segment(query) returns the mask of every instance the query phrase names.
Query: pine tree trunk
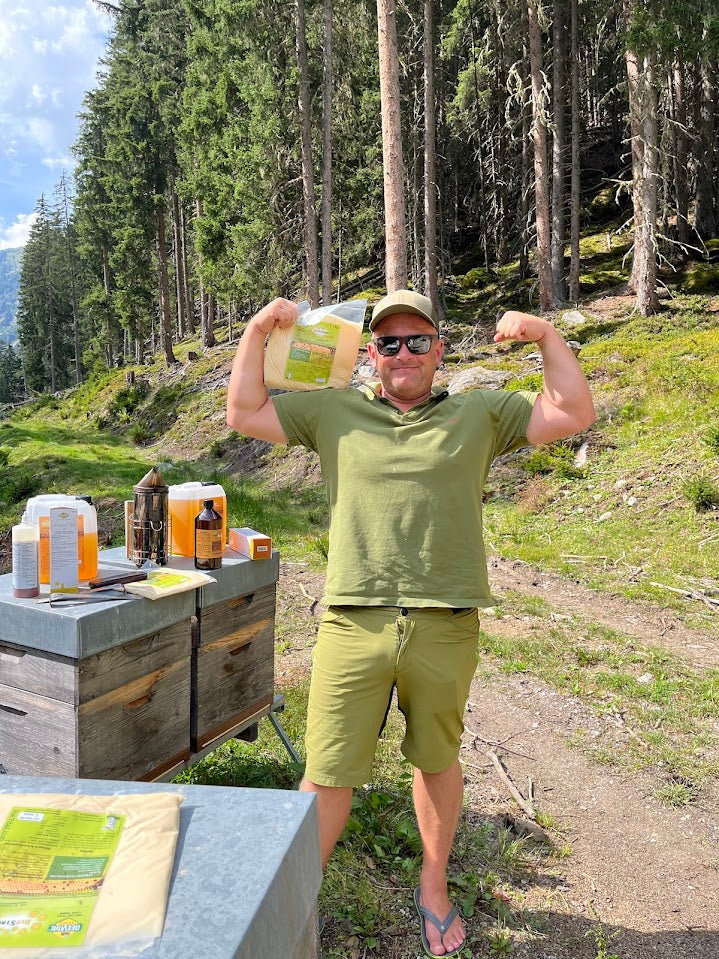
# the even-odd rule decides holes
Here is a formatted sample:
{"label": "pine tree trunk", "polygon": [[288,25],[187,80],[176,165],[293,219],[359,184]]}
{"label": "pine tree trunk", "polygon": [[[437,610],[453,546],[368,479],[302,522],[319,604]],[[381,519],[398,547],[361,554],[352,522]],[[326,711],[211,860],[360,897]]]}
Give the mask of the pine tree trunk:
{"label": "pine tree trunk", "polygon": [[[198,269],[198,275],[199,289],[198,293],[200,305],[200,328],[201,346],[206,347],[208,323],[208,298],[206,293],[202,276],[202,262],[198,255],[199,262]],[[202,201],[196,197],[195,204],[196,219],[200,219],[203,215],[203,208]]]}
{"label": "pine tree trunk", "polygon": [[[628,288],[631,293],[638,293],[640,263],[644,260],[642,245],[644,236],[641,180],[644,163],[644,148],[642,136],[642,126],[639,83],[640,83],[639,68],[636,53],[628,48],[625,54],[628,84],[632,167],[632,198],[634,218],[634,245],[631,274],[628,283]],[[635,0],[624,0],[625,23],[630,22]]]}
{"label": "pine tree trunk", "polygon": [[111,275],[109,261],[109,253],[107,247],[103,245],[102,250],[103,288],[105,295],[105,313],[104,317],[105,351],[105,356],[108,369],[112,369],[114,363],[113,346],[113,338],[111,326],[110,310],[111,294]]}
{"label": "pine tree trunk", "polygon": [[499,174],[495,187],[497,208],[496,257],[499,265],[505,265],[509,259],[508,213],[509,207],[507,157],[507,127],[506,114],[507,92],[507,49],[502,32],[502,26],[499,18],[500,4],[492,4],[492,10],[495,41],[497,47],[496,64],[496,111],[497,133],[496,141],[497,151],[497,163]]}
{"label": "pine tree trunk", "polygon": [[410,218],[411,226],[410,237],[411,243],[408,252],[408,258],[410,266],[410,279],[414,289],[422,289],[423,267],[421,217],[420,212],[422,201],[422,160],[419,147],[419,130],[414,124],[412,134],[412,182],[408,184],[406,195],[411,197],[410,206]]}
{"label": "pine tree trunk", "polygon": [[181,244],[184,284],[183,294],[185,301],[185,314],[187,330],[187,334],[194,335],[195,331],[195,317],[194,312],[195,308],[188,266],[187,245],[187,226],[184,208],[181,204],[180,208],[181,240]]}
{"label": "pine tree trunk", "polygon": [[700,95],[699,134],[696,143],[696,198],[694,224],[697,234],[705,241],[717,235],[717,222],[714,210],[714,133],[715,123],[714,118],[716,91],[711,65],[703,60],[700,70],[701,84]]}
{"label": "pine tree trunk", "polygon": [[571,0],[571,51],[570,55],[571,71],[571,182],[570,205],[570,253],[569,298],[576,303],[579,298],[580,250],[579,248],[580,232],[581,186],[580,165],[580,143],[581,127],[578,55],[578,0]]}
{"label": "pine tree trunk", "polygon": [[61,198],[63,205],[64,223],[68,264],[71,292],[71,305],[73,321],[73,332],[75,367],[75,376],[76,384],[80,385],[83,379],[82,368],[82,357],[80,341],[80,332],[79,313],[77,299],[76,268],[71,233],[67,185],[64,172],[60,181]]}
{"label": "pine tree trunk", "polygon": [[156,206],[156,248],[158,263],[159,297],[162,348],[164,353],[166,362],[168,366],[177,362],[172,348],[172,327],[170,314],[169,291],[169,285],[167,269],[165,228],[165,218],[162,200]]}
{"label": "pine tree trunk", "polygon": [[552,92],[554,125],[552,147],[551,262],[553,307],[558,307],[566,300],[566,287],[564,277],[565,214],[565,153],[566,149],[565,118],[565,72],[566,50],[565,34],[566,30],[564,0],[553,0],[553,79]]}
{"label": "pine tree trunk", "polygon": [[550,242],[549,187],[549,177],[546,128],[546,99],[543,87],[541,32],[538,16],[538,0],[528,0],[529,39],[533,113],[532,134],[534,154],[537,255],[540,308],[544,313],[553,307],[553,293]]}
{"label": "pine tree trunk", "polygon": [[313,308],[318,307],[320,302],[319,293],[317,224],[316,206],[314,192],[314,179],[312,155],[310,101],[304,0],[295,0],[296,45],[299,79],[298,103],[299,111],[304,211],[304,234],[307,271],[308,298]]}
{"label": "pine tree trunk", "polygon": [[342,213],[342,197],[340,193],[339,201],[338,222],[338,242],[337,265],[337,278],[336,301],[338,304],[341,299],[343,260],[342,261],[343,248],[342,244],[343,238]]}
{"label": "pine tree trunk", "polygon": [[657,147],[658,125],[658,108],[656,84],[656,65],[652,56],[645,56],[640,80],[641,94],[641,131],[644,145],[641,175],[642,236],[637,293],[637,308],[644,317],[654,313],[659,305],[656,288],[657,280],[656,231],[658,154]]}
{"label": "pine tree trunk", "polygon": [[200,335],[201,345],[204,347],[206,339],[206,333],[208,321],[208,297],[204,287],[204,281],[200,275],[199,282],[199,290],[198,292],[200,308]]}
{"label": "pine tree trunk", "polygon": [[57,389],[56,366],[56,348],[55,315],[53,305],[53,278],[51,268],[51,255],[48,212],[42,196],[39,218],[43,225],[43,229],[45,245],[44,254],[45,266],[45,309],[49,351],[50,379],[51,393],[55,393]]}
{"label": "pine tree trunk", "polygon": [[469,6],[470,20],[470,31],[475,99],[476,131],[477,141],[477,154],[479,178],[479,217],[485,270],[489,273],[489,229],[486,200],[483,137],[481,125],[479,87],[477,75],[477,68],[478,52],[475,38],[474,17],[474,10],[470,0]]}
{"label": "pine tree trunk", "polygon": [[422,67],[420,63],[413,66],[413,121],[411,127],[411,180],[408,176],[406,195],[409,199],[409,216],[411,227],[409,234],[410,246],[408,253],[410,278],[413,288],[418,290],[422,288],[423,273],[422,230],[421,219],[423,163],[419,123],[422,110],[419,71]]}
{"label": "pine tree trunk", "polygon": [[322,204],[321,214],[322,228],[322,304],[329,305],[332,301],[332,224],[331,220],[332,200],[332,73],[333,69],[332,58],[332,0],[324,0],[324,37],[323,60],[323,129]]}
{"label": "pine tree trunk", "polygon": [[[522,104],[521,109],[522,130],[521,147],[522,165],[521,188],[518,213],[520,242],[519,259],[519,273],[522,280],[527,277],[529,269],[530,218],[531,165],[530,148],[531,122],[531,99],[527,98]],[[523,44],[522,57],[523,69],[523,86],[526,91],[531,85],[531,70],[529,66],[529,53],[528,46],[525,40]],[[524,10],[525,16],[523,26],[527,26],[525,6]]]}
{"label": "pine tree trunk", "polygon": [[424,0],[424,200],[425,254],[425,278],[424,291],[432,303],[435,316],[439,319],[440,309],[438,290],[437,251],[436,247],[437,237],[436,141],[436,114],[434,80],[434,0]]}
{"label": "pine tree trunk", "polygon": [[176,192],[173,188],[172,192],[173,246],[176,287],[177,324],[179,338],[183,338],[186,334],[187,330],[185,307],[185,284],[181,243],[181,224],[179,206],[179,200]]}
{"label": "pine tree trunk", "polygon": [[216,346],[216,340],[214,331],[217,312],[217,306],[214,294],[208,293],[206,299],[206,322],[203,331],[203,335],[202,344],[203,348],[210,348]]}
{"label": "pine tree trunk", "polygon": [[690,232],[688,218],[688,195],[687,172],[688,152],[686,124],[687,120],[686,102],[684,90],[684,63],[678,59],[673,66],[673,96],[674,122],[673,126],[674,140],[674,180],[676,203],[677,231],[677,237],[680,243],[686,244],[690,242]]}
{"label": "pine tree trunk", "polygon": [[388,293],[406,287],[408,271],[407,256],[406,211],[404,193],[404,167],[402,149],[399,82],[395,0],[377,0],[383,154],[386,245],[386,282]]}

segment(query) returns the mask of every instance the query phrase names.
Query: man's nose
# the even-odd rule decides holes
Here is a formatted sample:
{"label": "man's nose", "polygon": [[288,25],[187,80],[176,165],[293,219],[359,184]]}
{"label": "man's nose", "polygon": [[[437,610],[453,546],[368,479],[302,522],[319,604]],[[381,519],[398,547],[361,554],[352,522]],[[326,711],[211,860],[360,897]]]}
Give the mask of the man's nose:
{"label": "man's nose", "polygon": [[403,352],[405,357],[412,357],[413,355],[409,349],[408,344],[404,341],[400,343],[400,348],[397,354],[395,354],[399,357],[403,357]]}

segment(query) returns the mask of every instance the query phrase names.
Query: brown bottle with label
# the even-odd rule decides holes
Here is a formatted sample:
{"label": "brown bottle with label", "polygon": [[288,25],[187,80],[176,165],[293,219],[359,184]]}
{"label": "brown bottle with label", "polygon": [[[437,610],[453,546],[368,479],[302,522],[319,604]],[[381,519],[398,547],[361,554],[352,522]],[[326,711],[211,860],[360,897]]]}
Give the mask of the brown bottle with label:
{"label": "brown bottle with label", "polygon": [[194,562],[195,567],[202,570],[212,570],[221,568],[224,545],[224,522],[221,514],[213,508],[214,502],[211,498],[203,502],[204,509],[195,517],[195,531]]}

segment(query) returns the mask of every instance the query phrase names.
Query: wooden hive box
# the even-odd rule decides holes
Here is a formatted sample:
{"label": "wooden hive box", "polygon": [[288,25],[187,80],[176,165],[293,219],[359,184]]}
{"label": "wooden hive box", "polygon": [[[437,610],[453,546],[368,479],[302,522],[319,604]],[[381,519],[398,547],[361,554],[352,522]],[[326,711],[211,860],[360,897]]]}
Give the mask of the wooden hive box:
{"label": "wooden hive box", "polygon": [[[144,601],[127,603],[122,623],[111,603],[60,610],[34,606],[10,610],[10,619],[27,618],[24,628],[7,629],[6,616],[0,615],[0,762],[9,774],[72,776],[86,778],[153,779],[189,758],[192,596],[168,611],[145,609],[145,617],[137,615]],[[138,636],[137,630],[158,624],[159,628]],[[164,626],[166,618],[179,620]],[[7,606],[1,606],[0,614],[9,612]]]}
{"label": "wooden hive box", "polygon": [[[153,601],[142,599],[86,606],[50,607],[12,597],[10,576],[0,577],[0,763],[9,774],[152,780],[181,769],[199,751],[247,728],[268,712],[274,696],[274,638],[275,588],[280,569],[277,554],[267,561],[255,562],[231,555],[208,587]],[[128,567],[123,549],[102,553],[103,566]]]}
{"label": "wooden hive box", "polygon": [[274,641],[275,585],[267,585],[250,594],[198,609],[195,669],[193,673],[193,725],[191,743],[193,752],[199,751],[222,736],[245,726],[271,705],[274,693]]}

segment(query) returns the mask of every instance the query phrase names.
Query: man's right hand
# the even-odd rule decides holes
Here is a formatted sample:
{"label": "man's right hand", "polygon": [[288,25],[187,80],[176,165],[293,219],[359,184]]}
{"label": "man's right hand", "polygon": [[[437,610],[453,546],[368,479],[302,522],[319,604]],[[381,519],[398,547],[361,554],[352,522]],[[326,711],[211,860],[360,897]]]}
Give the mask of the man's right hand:
{"label": "man's right hand", "polygon": [[282,298],[276,298],[250,319],[240,340],[234,361],[227,392],[227,422],[230,427],[240,433],[275,443],[286,443],[287,439],[265,387],[263,369],[265,337],[276,328],[287,329],[297,320],[298,308],[294,303]]}
{"label": "man's right hand", "polygon": [[285,298],[277,298],[264,307],[250,320],[248,324],[266,336],[276,327],[283,329],[290,327],[296,321],[298,314],[298,306]]}

